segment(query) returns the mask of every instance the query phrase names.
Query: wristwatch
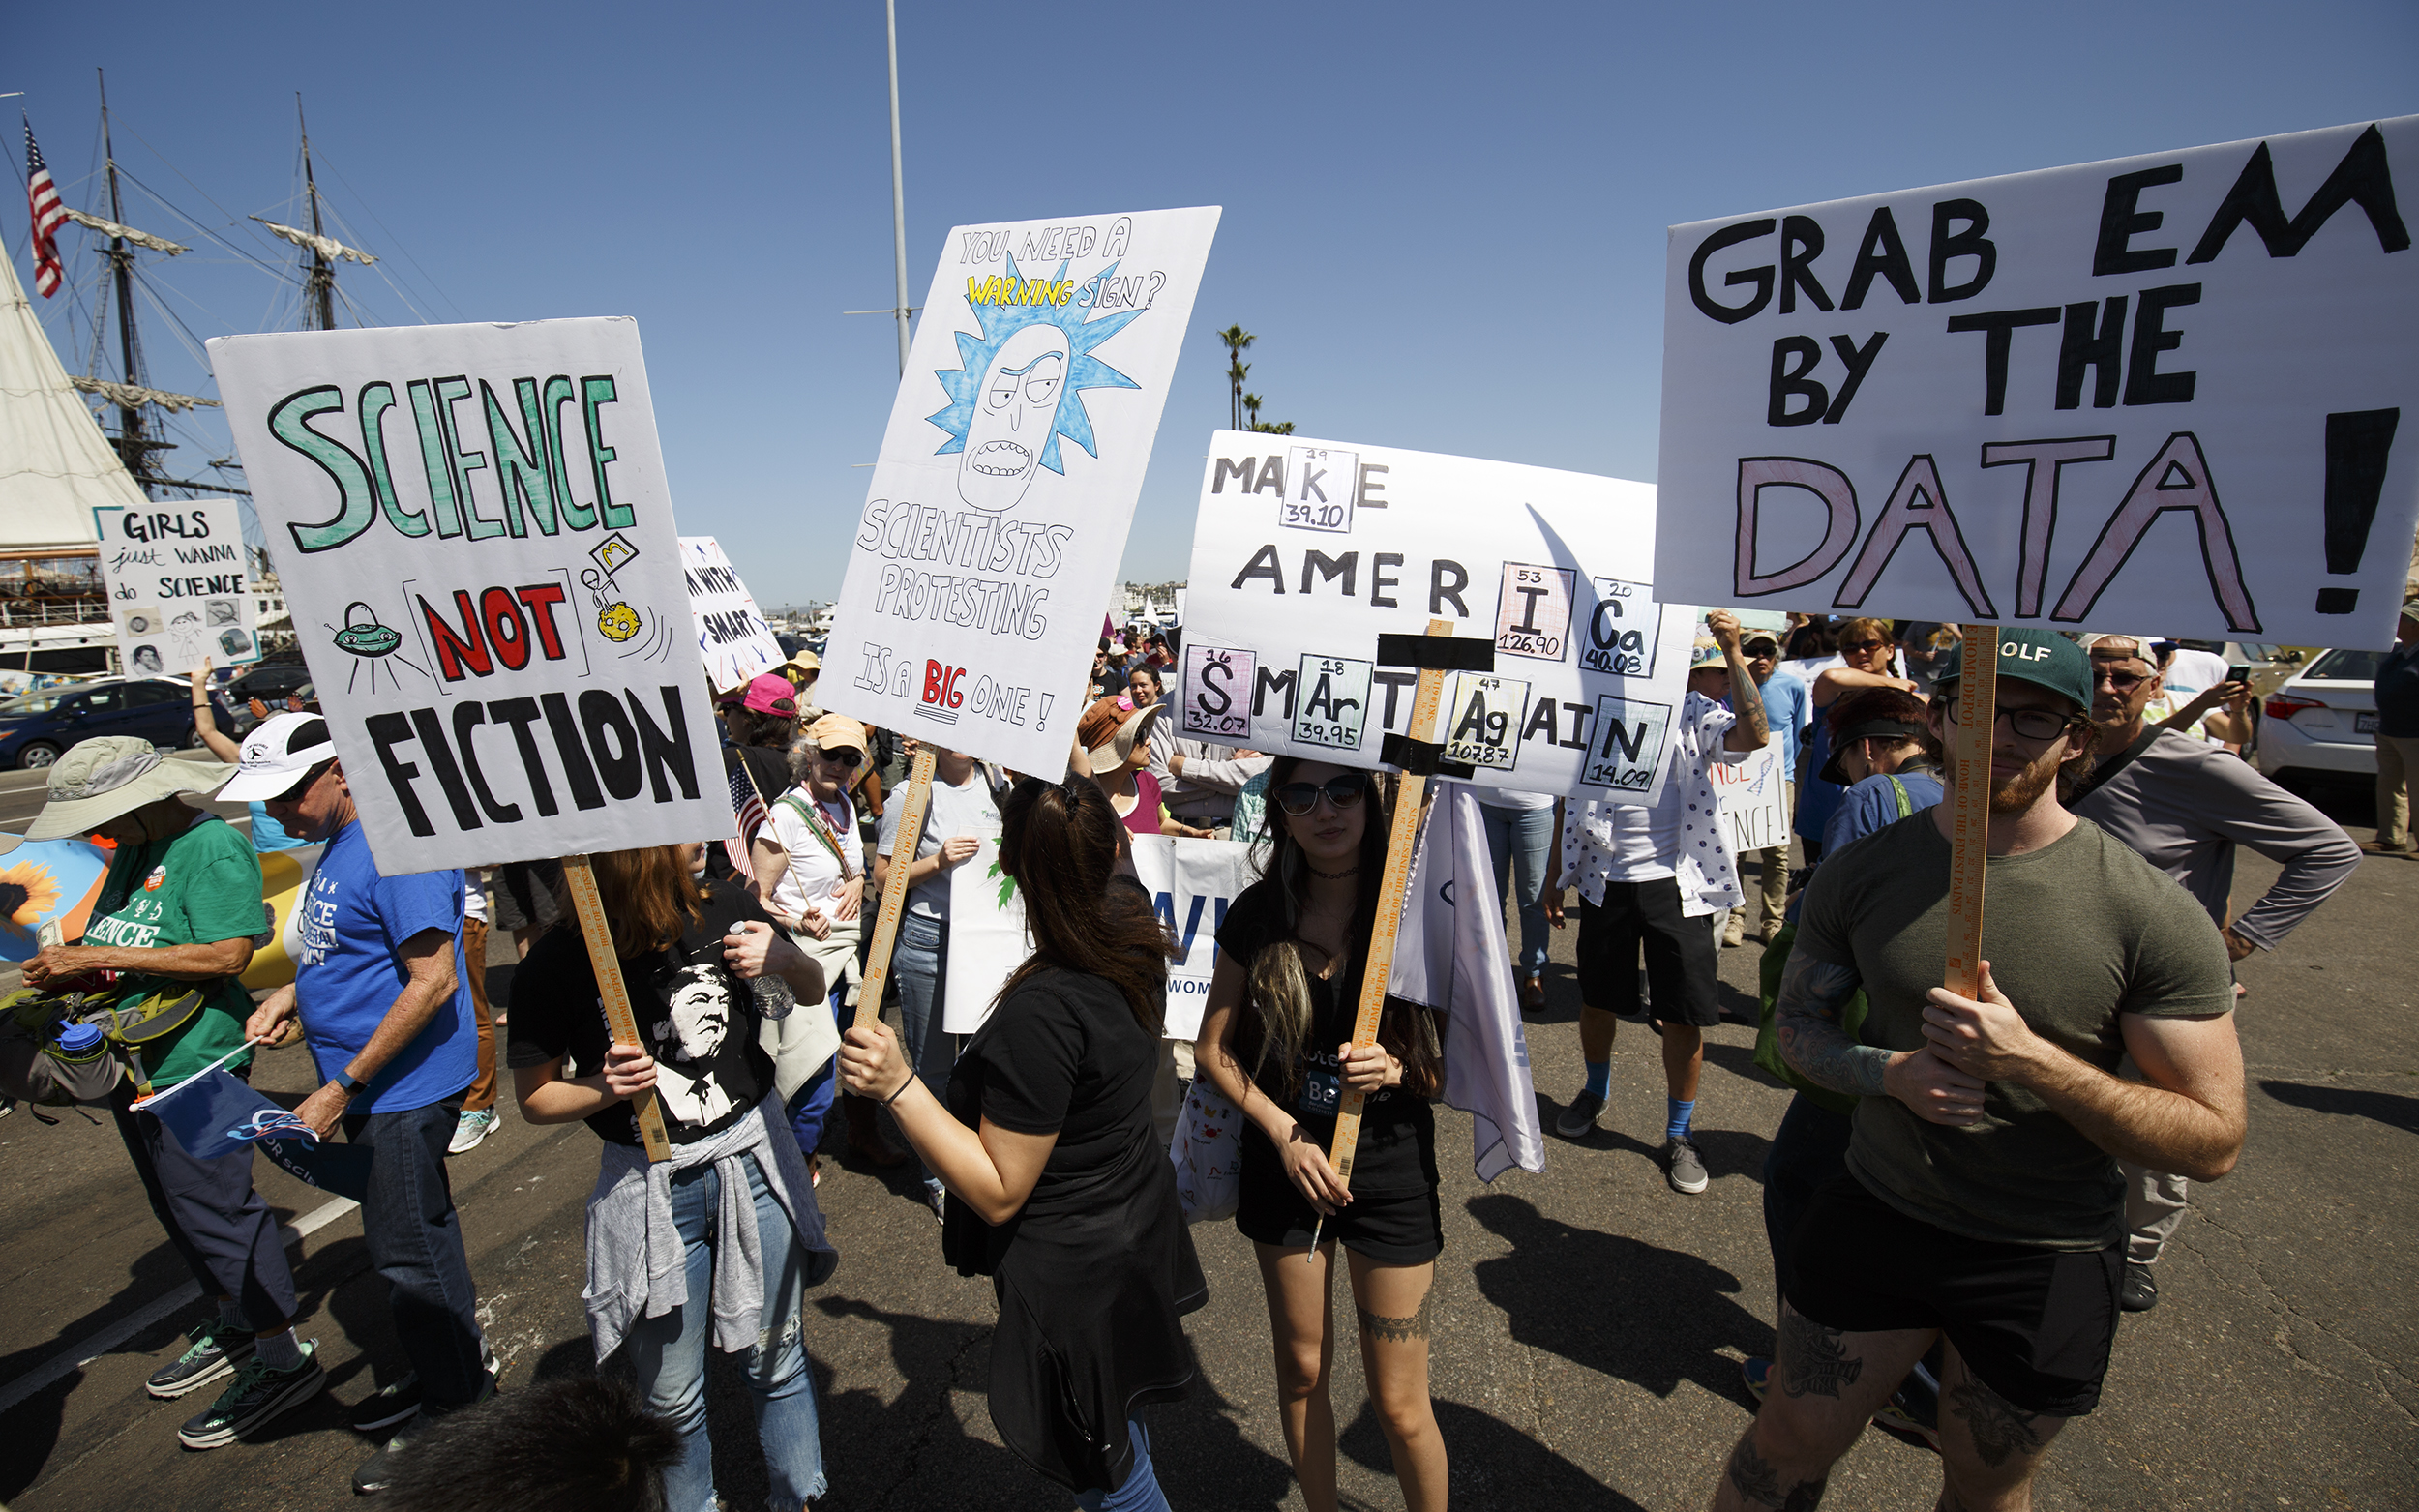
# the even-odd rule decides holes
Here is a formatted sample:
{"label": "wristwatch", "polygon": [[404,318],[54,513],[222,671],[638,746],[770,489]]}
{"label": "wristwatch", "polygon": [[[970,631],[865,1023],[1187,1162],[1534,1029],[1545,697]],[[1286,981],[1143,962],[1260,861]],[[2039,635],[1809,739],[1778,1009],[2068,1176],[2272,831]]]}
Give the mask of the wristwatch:
{"label": "wristwatch", "polygon": [[357,1097],[368,1090],[368,1083],[352,1076],[349,1072],[340,1070],[338,1076],[332,1080],[349,1097]]}

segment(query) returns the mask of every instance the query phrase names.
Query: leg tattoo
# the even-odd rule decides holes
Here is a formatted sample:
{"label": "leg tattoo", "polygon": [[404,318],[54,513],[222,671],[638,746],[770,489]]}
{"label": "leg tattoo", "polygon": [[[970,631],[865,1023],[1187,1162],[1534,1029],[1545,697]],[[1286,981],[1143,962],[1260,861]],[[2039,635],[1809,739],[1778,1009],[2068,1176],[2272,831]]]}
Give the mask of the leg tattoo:
{"label": "leg tattoo", "polygon": [[1999,1468],[2015,1454],[2029,1458],[2042,1452],[2045,1441],[2035,1428],[2036,1416],[2020,1411],[1967,1370],[1964,1379],[1951,1389],[1948,1395],[1951,1412],[1967,1424],[1979,1457],[1987,1468]]}
{"label": "leg tattoo", "polygon": [[1783,1372],[1782,1390],[1792,1398],[1813,1394],[1837,1399],[1842,1385],[1854,1383],[1861,1376],[1864,1360],[1846,1355],[1841,1330],[1825,1328],[1792,1310],[1785,1310],[1780,1320],[1778,1353]]}
{"label": "leg tattoo", "polygon": [[1827,1477],[1793,1483],[1784,1491],[1777,1468],[1756,1452],[1751,1425],[1735,1448],[1727,1468],[1728,1478],[1744,1499],[1756,1506],[1775,1509],[1778,1512],[1810,1512],[1818,1506],[1827,1485]]}
{"label": "leg tattoo", "polygon": [[1431,1292],[1423,1297],[1415,1312],[1407,1317],[1393,1318],[1375,1314],[1364,1307],[1357,1307],[1361,1330],[1375,1338],[1389,1342],[1405,1343],[1417,1339],[1423,1340],[1429,1337]]}

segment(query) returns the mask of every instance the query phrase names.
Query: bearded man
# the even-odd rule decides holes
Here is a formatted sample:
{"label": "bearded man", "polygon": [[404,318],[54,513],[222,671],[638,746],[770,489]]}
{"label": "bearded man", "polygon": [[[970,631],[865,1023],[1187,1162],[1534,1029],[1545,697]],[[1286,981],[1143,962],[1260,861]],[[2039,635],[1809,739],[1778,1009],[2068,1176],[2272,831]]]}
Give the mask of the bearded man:
{"label": "bearded man", "polygon": [[[1945,1340],[1939,1426],[1944,1507],[2021,1508],[2049,1443],[2067,1420],[2096,1408],[2116,1326],[2125,1228],[2120,1159],[2209,1181],[2232,1169],[2244,1138],[2243,1077],[2225,946],[2199,904],[2123,843],[2060,806],[2056,778],[2093,752],[2092,673],[2081,650],[2055,634],[1999,631],[1979,997],[1941,988],[1956,793],[1827,857],[1808,887],[1775,1014],[1782,1055],[1808,1080],[1859,1098],[1844,1173],[1819,1188],[1795,1234],[1771,1390],[1720,1474],[1716,1507],[1812,1507],[1835,1462],[1934,1340]],[[1946,681],[1929,709],[1932,733],[1955,748],[1956,687]],[[1862,988],[1870,1006],[1857,1038],[1841,1029],[1840,1008]],[[2129,1052],[2143,1080],[2115,1075]]]}

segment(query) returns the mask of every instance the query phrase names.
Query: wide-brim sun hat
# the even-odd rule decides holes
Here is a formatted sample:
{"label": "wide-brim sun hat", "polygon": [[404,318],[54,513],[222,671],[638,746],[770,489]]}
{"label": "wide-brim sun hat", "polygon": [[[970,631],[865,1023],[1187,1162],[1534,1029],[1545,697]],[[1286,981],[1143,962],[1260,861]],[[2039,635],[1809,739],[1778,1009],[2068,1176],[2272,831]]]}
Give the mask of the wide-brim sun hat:
{"label": "wide-brim sun hat", "polygon": [[1128,713],[1114,697],[1095,701],[1079,724],[1079,737],[1086,743],[1090,774],[1100,777],[1129,762],[1134,748],[1145,739],[1148,723],[1159,713],[1163,705],[1153,704]]}
{"label": "wide-brim sun hat", "polygon": [[64,839],[92,833],[112,820],[160,800],[187,793],[218,791],[234,772],[230,767],[163,757],[148,740],[131,736],[104,736],[78,742],[54,762],[47,775],[46,803],[24,834],[29,841]]}
{"label": "wide-brim sun hat", "polygon": [[241,746],[236,773],[220,791],[219,796],[228,801],[262,802],[282,796],[314,766],[337,756],[326,719],[316,714],[287,711],[276,714],[257,725]]}

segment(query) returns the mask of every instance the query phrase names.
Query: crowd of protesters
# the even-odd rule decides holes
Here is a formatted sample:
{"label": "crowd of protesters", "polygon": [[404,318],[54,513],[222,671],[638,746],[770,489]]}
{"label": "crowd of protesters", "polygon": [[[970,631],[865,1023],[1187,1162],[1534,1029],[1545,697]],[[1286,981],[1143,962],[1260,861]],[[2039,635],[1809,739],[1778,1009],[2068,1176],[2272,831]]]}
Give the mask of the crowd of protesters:
{"label": "crowd of protesters", "polygon": [[[387,877],[373,861],[326,722],[301,701],[234,741],[217,730],[205,669],[193,677],[196,730],[221,768],[163,757],[142,740],[87,740],[57,762],[33,838],[100,834],[116,851],[85,935],[26,962],[27,986],[57,993],[106,974],[159,1024],[110,1106],[154,1213],[216,1309],[148,1384],[162,1398],[228,1382],[179,1437],[197,1450],[241,1438],[326,1389],[275,1224],[242,1157],[194,1160],[134,1100],[215,1066],[243,1076],[255,1049],[303,1042],[321,1080],[294,1114],[374,1153],[362,1221],[404,1365],[351,1413],[380,1443],[353,1489],[465,1512],[460,1467],[562,1425],[561,1480],[597,1481],[596,1504],[717,1505],[704,1388],[708,1347],[741,1358],[775,1506],[803,1506],[827,1489],[805,1296],[840,1264],[818,1205],[819,1152],[836,1106],[858,1157],[917,1169],[949,1265],[992,1279],[1000,1305],[987,1395],[1001,1438],[1086,1507],[1164,1508],[1145,1408],[1184,1395],[1194,1369],[1180,1319],[1208,1297],[1166,1150],[1168,1088],[1193,1082],[1232,1102],[1242,1138],[1235,1227],[1254,1245],[1270,1319],[1279,1424],[1306,1506],[1337,1506],[1332,1261],[1342,1249],[1365,1379],[1407,1507],[1445,1506],[1448,1452],[1429,1396],[1430,1300],[1443,1241],[1433,1106],[1447,1080],[1438,1017],[1389,997],[1373,1045],[1351,1043],[1385,860],[1392,786],[1368,772],[1178,737],[1168,702],[1178,648],[1150,628],[1100,638],[1063,773],[1020,775],[938,748],[921,831],[902,846],[900,794],[916,744],[819,706],[811,651],[716,696],[737,836],[589,857],[639,1034],[613,1038],[558,862]],[[1763,1167],[1779,1345],[1742,1368],[1761,1409],[1716,1476],[1716,1506],[1812,1506],[1835,1461],[1870,1421],[1940,1454],[1945,1506],[2020,1505],[2053,1437],[2098,1403],[2119,1315],[2158,1305],[2154,1268],[2197,1181],[2225,1174],[2245,1138],[2232,963],[2281,944],[2359,866],[2360,846],[2249,765],[2250,689],[2207,649],[2137,635],[2001,631],[1989,753],[1988,911],[1976,996],[1941,988],[1961,652],[1956,627],[1858,618],[1749,630],[1719,608],[1705,615],[1656,802],[1628,806],[1490,790],[1481,797],[1496,883],[1519,920],[1509,966],[1523,1011],[1541,1012],[1548,942],[1575,887],[1582,1079],[1553,1127],[1585,1141],[1603,1114],[1619,1021],[1652,1025],[1666,1082],[1663,1174],[1682,1195],[1708,1189],[1694,1136],[1721,950],[1762,945],[1758,1064],[1795,1090]],[[492,1130],[499,1055],[528,1123],[585,1122],[601,1141],[583,1290],[595,1359],[626,1358],[637,1386],[553,1383],[501,1403],[445,1165]],[[1162,1040],[1170,936],[1130,873],[1135,836],[1249,842],[1260,876],[1227,909],[1198,1045]],[[951,875],[987,850],[1023,898],[1032,946],[971,1035],[948,1030]],[[2410,853],[2407,773],[2419,764],[2419,605],[2378,670],[2378,851]],[[1716,815],[1716,771],[1777,744],[1797,844],[1740,854]],[[255,1002],[238,979],[278,928],[259,899],[254,850],[319,846],[300,908],[295,981]],[[898,1026],[855,1027],[877,903],[903,864],[906,904],[887,968]],[[487,1001],[488,930],[510,930],[520,961],[508,1006]],[[1350,1185],[1328,1156],[1346,1093],[1365,1099]],[[2278,862],[2279,878],[2245,907],[2230,899],[2238,847]],[[250,840],[190,800],[208,794],[252,806]]]}

